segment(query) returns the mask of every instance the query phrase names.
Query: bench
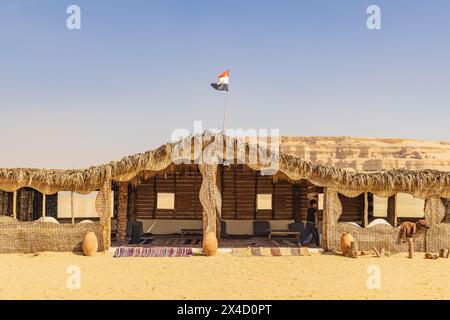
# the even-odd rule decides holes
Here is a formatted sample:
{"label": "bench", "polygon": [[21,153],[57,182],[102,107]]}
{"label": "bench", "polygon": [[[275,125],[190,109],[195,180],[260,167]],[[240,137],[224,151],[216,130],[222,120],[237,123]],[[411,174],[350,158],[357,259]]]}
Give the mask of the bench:
{"label": "bench", "polygon": [[203,229],[181,229],[181,237],[183,237],[185,235],[203,235]]}
{"label": "bench", "polygon": [[302,234],[298,231],[284,230],[276,230],[272,229],[270,230],[269,231],[269,235],[268,233],[269,240],[272,240],[272,236],[295,236],[298,242],[300,239],[300,234]]}

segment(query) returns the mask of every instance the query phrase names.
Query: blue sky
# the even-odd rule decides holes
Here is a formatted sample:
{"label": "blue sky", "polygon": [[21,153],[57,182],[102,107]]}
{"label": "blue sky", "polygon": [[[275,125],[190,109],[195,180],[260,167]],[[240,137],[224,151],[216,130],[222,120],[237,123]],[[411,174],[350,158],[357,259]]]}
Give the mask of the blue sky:
{"label": "blue sky", "polygon": [[[81,167],[117,159],[124,155],[151,149],[169,140],[172,131],[178,128],[192,129],[194,120],[202,120],[205,127],[219,128],[222,122],[224,96],[208,86],[225,69],[231,69],[228,128],[278,128],[283,135],[339,135],[449,140],[450,96],[450,1],[421,1],[324,1],[263,1],[150,0],[142,1],[43,1],[0,0],[0,131],[2,138],[1,166]],[[80,5],[82,30],[66,29],[66,7],[72,4]],[[381,7],[382,30],[367,30],[367,6],[377,4]]]}

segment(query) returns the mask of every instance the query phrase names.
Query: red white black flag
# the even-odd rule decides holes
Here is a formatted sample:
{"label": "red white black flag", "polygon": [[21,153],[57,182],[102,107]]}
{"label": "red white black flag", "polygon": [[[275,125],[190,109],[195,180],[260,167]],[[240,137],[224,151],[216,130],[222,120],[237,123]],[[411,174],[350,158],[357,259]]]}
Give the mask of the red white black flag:
{"label": "red white black flag", "polygon": [[218,83],[212,83],[211,86],[215,89],[221,91],[228,91],[229,79],[229,70],[226,70],[226,71],[219,75],[219,79]]}

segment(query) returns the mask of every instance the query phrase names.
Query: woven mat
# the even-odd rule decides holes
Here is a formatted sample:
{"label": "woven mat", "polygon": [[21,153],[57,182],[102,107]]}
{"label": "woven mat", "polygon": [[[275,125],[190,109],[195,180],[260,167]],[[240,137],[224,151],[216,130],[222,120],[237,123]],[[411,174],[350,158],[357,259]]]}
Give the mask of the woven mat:
{"label": "woven mat", "polygon": [[245,248],[232,248],[232,255],[235,256],[245,257],[254,256],[265,256],[263,257],[272,256],[309,256],[310,254],[307,248],[281,248],[275,247],[271,248],[263,247],[249,247]]}
{"label": "woven mat", "polygon": [[119,257],[187,257],[192,256],[193,252],[192,253],[192,248],[184,247],[120,247],[115,249],[114,257],[118,258]]}

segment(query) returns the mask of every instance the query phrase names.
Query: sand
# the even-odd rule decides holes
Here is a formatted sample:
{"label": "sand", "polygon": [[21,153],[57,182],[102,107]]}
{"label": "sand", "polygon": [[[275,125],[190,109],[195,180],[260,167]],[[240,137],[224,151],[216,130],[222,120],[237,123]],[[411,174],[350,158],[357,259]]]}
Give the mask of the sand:
{"label": "sand", "polygon": [[[0,299],[450,299],[450,259],[426,260],[423,254],[418,254],[412,259],[408,259],[403,253],[387,258],[363,257],[354,259],[337,256],[316,254],[299,257],[236,257],[224,254],[213,257],[196,256],[187,258],[114,258],[109,254],[99,254],[94,257],[86,257],[69,253],[51,253],[47,252],[36,255],[0,255]],[[68,289],[66,284],[69,276],[66,269],[72,264],[81,267],[81,289]],[[371,265],[379,266],[381,273],[381,289],[368,289],[366,284],[369,276],[366,269]]]}

